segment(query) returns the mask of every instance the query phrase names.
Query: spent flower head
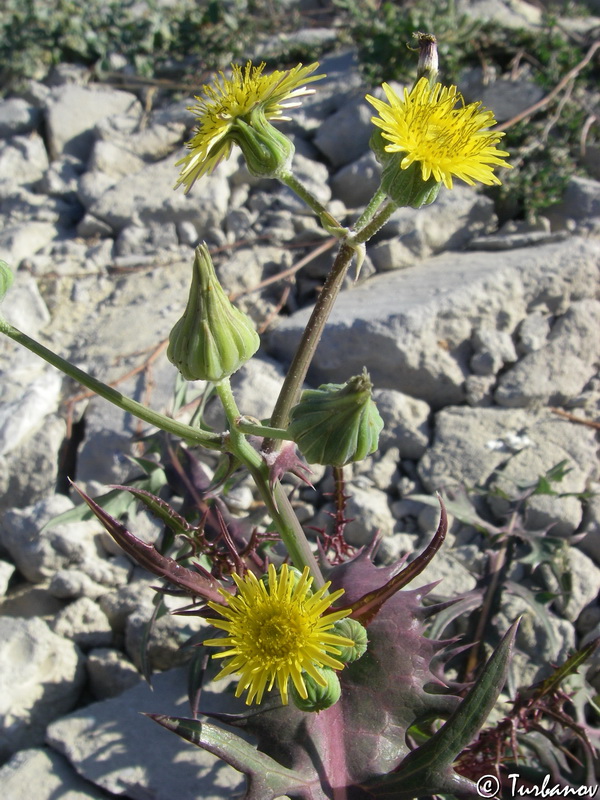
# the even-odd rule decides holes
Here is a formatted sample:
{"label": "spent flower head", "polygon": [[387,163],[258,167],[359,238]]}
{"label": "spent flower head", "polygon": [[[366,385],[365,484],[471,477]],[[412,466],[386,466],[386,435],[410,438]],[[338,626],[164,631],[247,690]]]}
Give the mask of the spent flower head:
{"label": "spent flower head", "polygon": [[236,693],[237,698],[247,689],[246,703],[261,702],[265,690],[270,691],[276,682],[284,705],[288,703],[288,684],[290,677],[301,698],[306,699],[308,695],[303,673],[309,676],[318,684],[325,687],[326,683],[319,669],[326,666],[340,671],[345,664],[336,658],[342,648],[354,645],[353,640],[330,632],[336,622],[350,614],[349,609],[324,613],[343,593],[342,589],[327,595],[328,583],[313,593],[311,587],[313,580],[307,566],[301,575],[284,564],[278,573],[271,563],[266,581],[257,579],[250,571],[244,578],[233,575],[238,591],[233,597],[223,589],[227,605],[210,602],[209,606],[225,619],[211,619],[213,626],[225,630],[227,637],[204,640],[204,645],[228,648],[224,652],[215,654],[213,658],[228,658],[216,680],[231,674],[240,675]]}
{"label": "spent flower head", "polygon": [[[235,143],[244,149],[244,145],[253,133],[258,134],[265,147],[273,144],[277,151],[281,151],[284,138],[269,125],[269,121],[290,120],[283,112],[300,106],[302,98],[315,92],[303,85],[319,79],[324,75],[311,75],[318,66],[316,62],[307,66],[298,65],[290,70],[276,70],[268,74],[264,73],[265,63],[254,66],[249,60],[244,67],[232,64],[232,74],[228,78],[221,72],[212,85],[202,86],[203,96],[196,96],[197,104],[188,108],[197,116],[198,123],[195,135],[187,144],[190,152],[176,164],[183,165],[176,187],[184,185],[187,193],[198,178],[214,169],[222,159],[228,158]],[[284,152],[279,158],[289,159],[290,152]]]}
{"label": "spent flower head", "polygon": [[494,174],[493,167],[511,167],[502,157],[510,154],[495,147],[505,134],[488,130],[496,122],[493,113],[477,102],[466,105],[456,86],[445,87],[439,83],[432,84],[422,76],[411,90],[404,89],[403,97],[398,96],[388,84],[382,84],[388,103],[369,95],[365,98],[376,108],[380,116],[372,118],[373,123],[381,129],[383,138],[387,141],[385,152],[401,154],[400,167],[406,171],[414,162],[420,164],[423,182],[431,177],[452,189],[454,176],[473,186],[476,181],[489,185],[502,183]]}

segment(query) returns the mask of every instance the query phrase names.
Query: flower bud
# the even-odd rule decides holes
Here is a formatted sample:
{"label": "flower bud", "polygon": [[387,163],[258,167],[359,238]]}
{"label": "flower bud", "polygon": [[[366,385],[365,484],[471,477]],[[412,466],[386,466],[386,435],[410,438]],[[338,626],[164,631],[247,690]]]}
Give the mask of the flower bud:
{"label": "flower bud", "polygon": [[230,138],[237,143],[242,151],[248,169],[251,174],[258,177],[275,178],[289,170],[295,149],[292,141],[268,122],[262,108],[258,107],[251,112],[249,123],[239,117],[231,127]]}
{"label": "flower bud", "polygon": [[305,712],[319,712],[335,704],[341,696],[341,685],[336,672],[330,667],[312,667],[322,678],[324,685],[319,684],[316,679],[306,672],[302,675],[307,691],[307,698],[302,698],[292,681],[290,685],[290,696],[296,707]]}
{"label": "flower bud", "polygon": [[377,449],[379,434],[383,427],[383,421],[371,396],[372,384],[367,373],[364,369],[362,375],[353,377],[345,384],[324,384],[317,389],[304,391],[299,402],[291,411],[291,424],[287,430],[309,463],[337,466],[342,466],[353,461],[359,461]]}
{"label": "flower bud", "polygon": [[418,32],[412,35],[418,40],[419,52],[419,57],[417,69],[417,81],[422,77],[426,77],[432,87],[435,82],[438,72],[439,63],[436,37],[432,34]]}
{"label": "flower bud", "polygon": [[333,632],[338,635],[346,637],[353,640],[355,646],[340,647],[340,653],[335,657],[345,663],[350,663],[359,659],[366,651],[368,643],[367,631],[361,623],[356,620],[350,618],[346,618],[338,621],[334,625]]}
{"label": "flower bud", "polygon": [[196,249],[191,286],[186,311],[171,331],[167,357],[178,369],[186,380],[203,380],[217,382],[233,373],[249,360],[259,347],[260,340],[249,317],[232,305],[219,282],[207,246],[203,244]]}
{"label": "flower bud", "polygon": [[381,188],[398,207],[407,207],[418,208],[432,203],[437,197],[442,183],[431,175],[427,180],[423,180],[421,164],[415,160],[406,170],[400,166],[406,154],[402,153],[396,153],[385,162],[382,174]]}

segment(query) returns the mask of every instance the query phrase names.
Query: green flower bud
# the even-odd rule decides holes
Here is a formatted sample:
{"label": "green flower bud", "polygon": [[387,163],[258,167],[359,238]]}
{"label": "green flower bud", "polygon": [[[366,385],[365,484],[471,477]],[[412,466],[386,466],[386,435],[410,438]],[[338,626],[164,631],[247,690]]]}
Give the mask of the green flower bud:
{"label": "green flower bud", "polygon": [[268,122],[262,108],[258,107],[251,113],[249,123],[238,117],[231,129],[229,137],[238,144],[244,156],[249,172],[253,175],[259,177],[275,178],[289,170],[295,149],[292,141]]}
{"label": "green flower bud", "polygon": [[401,169],[401,163],[405,156],[405,153],[394,153],[392,158],[384,162],[381,184],[381,188],[398,207],[407,207],[418,208],[432,203],[437,198],[441,184],[431,175],[425,182],[422,177],[421,163],[415,161],[406,169]]}
{"label": "green flower bud", "polygon": [[305,672],[302,676],[307,690],[307,698],[301,697],[293,682],[290,683],[290,696],[296,707],[305,712],[319,712],[333,705],[339,700],[341,693],[341,685],[337,674],[333,669],[326,667],[313,667],[322,678],[325,685],[320,685],[312,676]]}
{"label": "green flower bud", "polygon": [[249,360],[259,347],[260,340],[249,318],[231,304],[219,282],[207,246],[203,244],[196,249],[191,286],[186,311],[171,331],[167,357],[179,369],[185,380],[203,380],[217,382],[233,373]]}
{"label": "green flower bud", "polygon": [[353,377],[345,384],[324,384],[317,389],[304,391],[299,402],[291,411],[291,424],[287,430],[308,462],[326,465],[342,466],[353,461],[359,461],[377,449],[379,435],[383,427],[383,421],[371,396],[372,384],[367,373],[364,369],[362,375]]}
{"label": "green flower bud", "polygon": [[345,618],[335,623],[332,633],[354,640],[354,647],[340,647],[340,654],[335,657],[345,663],[350,663],[359,659],[366,651],[368,643],[367,631],[361,623],[356,620],[349,618]]}

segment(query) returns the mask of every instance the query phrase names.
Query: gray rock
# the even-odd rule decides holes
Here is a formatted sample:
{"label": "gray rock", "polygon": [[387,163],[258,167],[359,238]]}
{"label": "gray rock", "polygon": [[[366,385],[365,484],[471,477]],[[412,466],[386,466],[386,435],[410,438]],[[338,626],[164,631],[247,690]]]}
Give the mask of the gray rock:
{"label": "gray rock", "polygon": [[93,127],[99,120],[114,114],[128,113],[138,120],[142,112],[141,106],[135,95],[119,90],[102,88],[96,85],[84,86],[70,84],[58,87],[53,90],[46,107],[46,126],[51,156],[54,160],[64,153],[75,156],[84,161],[88,158],[94,139]]}
{"label": "gray rock", "polygon": [[375,242],[392,237],[399,237],[400,242],[421,259],[441,250],[462,249],[475,237],[495,229],[497,224],[492,201],[468,187],[457,187],[452,192],[442,189],[435,203],[419,209],[405,208],[398,209],[375,238]]}
{"label": "gray rock", "polygon": [[7,800],[29,800],[34,797],[38,800],[55,800],[59,797],[63,800],[109,800],[109,796],[95,787],[77,774],[64,757],[48,748],[29,748],[20,751],[6,764],[0,769],[0,781]]}
{"label": "gray rock", "polygon": [[0,407],[0,455],[6,455],[16,448],[33,433],[39,429],[43,423],[45,418],[57,410],[62,382],[62,376],[54,369],[48,369],[28,385],[20,399],[2,403]]}
{"label": "gray rock", "polygon": [[[559,492],[582,492],[597,470],[593,431],[569,424],[547,411],[534,415],[522,410],[464,408],[445,408],[436,415],[434,445],[419,462],[419,473],[428,491],[434,491],[446,485],[460,484],[469,487],[486,484],[495,472],[494,483],[513,497],[521,486],[534,485],[538,477],[565,459],[571,470],[555,488]],[[573,532],[581,520],[582,512],[580,501],[573,497],[560,498],[541,495],[530,498],[527,508],[527,525],[533,530],[553,525],[551,534],[565,536]],[[491,498],[490,503],[498,515],[506,512],[506,503],[498,498]]]}
{"label": "gray rock", "polygon": [[130,150],[111,141],[98,140],[94,144],[87,166],[88,170],[97,171],[117,179],[140,172],[145,166],[144,160]]}
{"label": "gray rock", "polygon": [[456,5],[457,15],[465,14],[474,19],[484,20],[488,22],[493,21],[504,27],[516,29],[538,29],[542,19],[542,9],[532,5],[524,0],[460,0]]}
{"label": "gray rock", "polygon": [[355,208],[365,206],[379,187],[381,170],[373,153],[369,151],[356,160],[342,167],[331,177],[330,182],[334,196],[343,202],[347,208]]}
{"label": "gray rock", "polygon": [[15,573],[15,566],[9,562],[0,559],[0,596],[5,596],[11,579]]}
{"label": "gray rock", "polygon": [[567,185],[563,198],[562,206],[565,216],[577,220],[581,220],[600,216],[600,181],[577,176],[573,176]]}
{"label": "gray rock", "polygon": [[503,75],[495,80],[489,80],[489,74],[485,72],[485,79],[482,68],[474,68],[467,76],[462,76],[460,82],[460,89],[471,102],[482,102],[484,107],[493,111],[497,121],[502,122],[510,119],[539,101],[544,95],[543,88],[535,84],[529,76],[530,70],[522,70],[516,77]]}
{"label": "gray rock", "polygon": [[551,330],[549,317],[538,311],[532,313],[525,318],[519,326],[517,332],[517,352],[522,355],[533,352],[542,348],[546,343]]}
{"label": "gray rock", "polygon": [[67,607],[57,614],[50,627],[56,634],[72,641],[85,651],[94,647],[106,647],[112,643],[113,633],[107,617],[98,604],[86,597],[82,597],[71,603]]}
{"label": "gray rock", "polygon": [[[435,594],[450,598],[455,598],[475,589],[477,582],[476,578],[467,566],[473,564],[473,548],[469,545],[451,548],[443,547],[420,574],[410,584],[410,589],[416,589],[437,581],[441,581],[440,585],[436,587]],[[436,530],[432,525],[430,531]]]}
{"label": "gray rock", "polygon": [[3,99],[0,103],[0,138],[6,138],[21,134],[27,133],[35,129],[41,121],[41,113],[40,109],[21,98],[17,97]]}
{"label": "gray rock", "polygon": [[38,618],[50,623],[56,614],[64,608],[64,603],[49,595],[47,583],[34,585],[27,583],[23,583],[13,588],[8,595],[0,600],[0,615],[8,617],[29,618]]}
{"label": "gray rock", "polygon": [[151,615],[154,601],[156,594],[148,582],[138,580],[109,593],[104,594],[99,600],[99,605],[109,620],[113,631],[118,634],[124,634],[128,617],[139,611],[144,611],[147,620]]}
{"label": "gray rock", "polygon": [[348,485],[347,489],[350,496],[347,502],[345,514],[350,521],[345,528],[345,539],[354,546],[361,547],[371,543],[378,532],[385,537],[393,533],[395,525],[395,520],[390,508],[388,496],[384,491],[374,488],[370,482],[362,483],[360,478]]}
{"label": "gray rock", "polygon": [[96,700],[104,700],[112,697],[116,697],[139,683],[143,679],[133,665],[120,651],[107,648],[98,648],[91,651],[88,655],[86,665],[91,692]]}
{"label": "gray rock", "polygon": [[474,331],[472,342],[475,352],[470,362],[470,367],[475,374],[488,376],[495,375],[508,363],[514,363],[517,359],[517,354],[510,334],[484,325]]}
{"label": "gray rock", "polygon": [[340,167],[355,161],[365,154],[369,147],[369,141],[373,131],[371,120],[373,110],[362,97],[344,105],[336,112],[326,119],[320,127],[313,141],[315,145],[334,167]]}
{"label": "gray rock", "polygon": [[37,503],[33,506],[22,509],[11,509],[5,513],[0,531],[0,542],[9,553],[22,574],[32,583],[39,583],[52,576],[60,569],[72,565],[78,565],[96,558],[95,536],[99,528],[99,522],[75,522],[44,527],[52,518],[74,507],[72,503],[65,495],[55,495]]}
{"label": "gray rock", "polygon": [[147,165],[137,173],[120,179],[87,208],[91,214],[108,223],[116,233],[125,227],[134,219],[143,223],[156,222],[160,223],[190,221],[196,226],[201,236],[212,226],[219,224],[225,216],[229,195],[229,186],[220,166],[212,175],[203,178],[201,192],[195,187],[188,196],[181,190],[172,190],[178,175],[171,158],[156,163]]}
{"label": "gray rock", "polygon": [[[50,321],[50,314],[47,306],[39,291],[36,281],[30,276],[22,272],[17,272],[12,286],[2,306],[2,316],[13,325],[34,337],[38,334],[39,330]],[[26,352],[20,346],[18,350],[19,358],[10,366],[32,369],[31,364],[36,363],[30,358],[26,361]],[[37,365],[34,374],[41,375],[45,369],[37,358]],[[5,387],[0,389],[3,398],[6,398],[7,394]],[[54,226],[50,226],[52,230],[51,239],[55,232]],[[35,239],[35,230],[32,230],[32,234]]]}
{"label": "gray rock", "polygon": [[425,452],[429,444],[430,434],[429,417],[431,410],[427,403],[391,389],[375,389],[373,395],[379,412],[385,424],[379,439],[379,449],[383,451],[390,447],[397,447],[403,459],[418,460]]}
{"label": "gray rock", "polygon": [[5,456],[0,456],[0,509],[15,507],[19,508],[32,505],[52,494],[55,490],[60,460],[59,456],[66,434],[66,425],[64,419],[51,415],[44,418],[43,423],[39,429],[33,431]]}
{"label": "gray rock", "polygon": [[397,269],[401,269],[414,264],[419,260],[418,256],[404,243],[400,237],[396,237],[378,242],[371,248],[369,252],[374,265],[377,272],[385,272]]}
{"label": "gray rock", "polygon": [[[525,318],[527,308],[545,302],[549,308],[568,303],[568,298],[591,296],[596,285],[598,242],[573,239],[566,243],[505,253],[500,256],[488,253],[452,255],[448,253],[429,259],[420,265],[376,276],[357,287],[340,295],[317,351],[309,377],[314,386],[326,381],[341,381],[367,367],[376,386],[398,390],[429,402],[435,408],[465,400],[464,381],[468,374],[469,342],[473,329],[485,324],[510,333]],[[313,309],[304,309],[280,322],[267,341],[270,352],[288,362]]]}
{"label": "gray rock", "polygon": [[500,376],[497,389],[494,396],[499,405],[513,407],[524,407],[541,404],[561,405],[579,394],[594,375],[600,358],[600,344],[596,335],[600,325],[600,301],[587,299],[572,304],[568,311],[555,322],[545,346],[528,354],[514,366]]}
{"label": "gray rock", "polygon": [[73,643],[53,633],[41,619],[0,618],[0,640],[4,643],[0,652],[0,757],[4,759],[23,747],[36,745],[42,742],[46,726],[53,720],[66,713],[75,705],[85,678],[85,673],[82,655]]}
{"label": "gray rock", "polygon": [[23,185],[30,185],[41,179],[49,164],[48,157],[42,138],[36,132],[25,136],[15,136],[0,142],[0,190],[0,199],[8,197],[14,193],[16,187]]}
{"label": "gray rock", "polygon": [[566,599],[567,600],[564,615],[570,622],[576,622],[583,610],[591,603],[597,600],[600,589],[600,574],[593,561],[577,548],[569,548],[567,552],[569,570],[571,574],[571,590]]}
{"label": "gray rock", "polygon": [[[188,717],[190,713],[186,695],[186,673],[182,670],[174,670],[154,677],[152,690],[145,682],[125,692],[118,697],[91,705],[56,722],[49,727],[47,738],[52,747],[64,754],[84,777],[105,791],[139,800],[196,800],[200,796],[205,800],[221,800],[225,796],[233,797],[242,787],[240,774],[204,751],[194,747],[177,736],[163,729],[139,712],[153,712]],[[216,693],[212,686],[203,691],[201,709],[232,710],[227,695]]]}
{"label": "gray rock", "polygon": [[[198,619],[193,617],[179,616],[167,613],[151,621],[152,614],[145,610],[135,610],[127,619],[125,630],[125,651],[138,670],[143,671],[143,652],[146,651],[148,662],[153,671],[167,670],[173,667],[180,666],[188,661],[191,655],[191,649],[182,647],[198,629]],[[149,624],[150,632],[148,636]]]}

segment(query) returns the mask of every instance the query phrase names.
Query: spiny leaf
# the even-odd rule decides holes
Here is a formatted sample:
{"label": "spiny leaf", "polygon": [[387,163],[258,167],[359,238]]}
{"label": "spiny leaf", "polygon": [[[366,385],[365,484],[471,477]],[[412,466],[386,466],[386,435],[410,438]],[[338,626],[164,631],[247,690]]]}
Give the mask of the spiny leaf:
{"label": "spiny leaf", "polygon": [[376,798],[411,798],[422,794],[445,793],[476,795],[475,784],[452,771],[452,764],[461,751],[471,743],[489,715],[505,682],[518,622],[517,620],[510,628],[484,668],[481,674],[467,695],[445,724],[426,742],[407,756],[395,772],[367,786]]}
{"label": "spiny leaf", "polygon": [[104,526],[108,532],[123,549],[129,555],[140,565],[154,574],[164,578],[183,589],[190,594],[220,603],[224,603],[223,596],[219,593],[220,583],[208,573],[195,572],[183,566],[173,559],[163,555],[152,545],[144,542],[136,537],[123,525],[108,514],[91,498],[74,484],[73,486]]}
{"label": "spiny leaf", "polygon": [[131,486],[121,485],[114,485],[110,488],[117,490],[130,493],[144,504],[150,510],[152,514],[163,522],[175,535],[180,534],[188,534],[194,530],[193,526],[188,523],[186,519],[180,515],[165,501],[153,494],[145,490]]}

